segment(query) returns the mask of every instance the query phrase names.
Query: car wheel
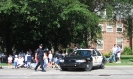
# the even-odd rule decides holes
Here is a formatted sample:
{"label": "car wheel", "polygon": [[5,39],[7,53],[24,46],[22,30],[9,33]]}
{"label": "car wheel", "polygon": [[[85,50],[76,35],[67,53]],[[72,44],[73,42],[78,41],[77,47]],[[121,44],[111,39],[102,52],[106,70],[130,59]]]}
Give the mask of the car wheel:
{"label": "car wheel", "polygon": [[92,67],[92,62],[88,61],[86,65],[85,71],[86,70],[87,71],[91,71]]}
{"label": "car wheel", "polygon": [[67,71],[69,69],[65,68],[61,68],[63,72],[64,71]]}
{"label": "car wheel", "polygon": [[100,66],[100,69],[104,69],[105,67],[105,62],[102,62]]}

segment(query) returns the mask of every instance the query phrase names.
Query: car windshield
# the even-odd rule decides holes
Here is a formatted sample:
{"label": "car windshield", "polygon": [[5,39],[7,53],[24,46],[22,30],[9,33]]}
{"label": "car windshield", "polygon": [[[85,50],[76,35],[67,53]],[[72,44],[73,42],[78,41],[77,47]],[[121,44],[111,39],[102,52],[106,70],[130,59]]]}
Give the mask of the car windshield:
{"label": "car windshield", "polygon": [[74,51],[70,56],[91,56],[91,50],[76,50],[78,51]]}

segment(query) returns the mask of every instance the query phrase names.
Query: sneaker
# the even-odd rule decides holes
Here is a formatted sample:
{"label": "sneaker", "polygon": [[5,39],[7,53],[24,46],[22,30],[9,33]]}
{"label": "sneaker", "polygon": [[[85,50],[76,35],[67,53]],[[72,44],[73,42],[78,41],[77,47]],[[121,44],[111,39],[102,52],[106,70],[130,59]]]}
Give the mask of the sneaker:
{"label": "sneaker", "polygon": [[62,68],[58,68],[55,70],[60,70]]}

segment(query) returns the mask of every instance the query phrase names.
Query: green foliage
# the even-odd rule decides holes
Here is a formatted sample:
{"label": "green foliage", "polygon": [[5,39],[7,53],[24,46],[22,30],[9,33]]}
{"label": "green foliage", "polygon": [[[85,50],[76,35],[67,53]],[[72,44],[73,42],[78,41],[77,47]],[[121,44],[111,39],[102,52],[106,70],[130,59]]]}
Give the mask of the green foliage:
{"label": "green foliage", "polygon": [[[132,47],[132,41],[131,41],[133,37],[133,32],[132,34],[133,30],[133,20],[132,22],[133,18],[133,16],[132,18],[133,14],[132,12],[133,6],[132,8],[133,0],[116,0],[112,1],[108,0],[110,1],[109,5],[111,6],[110,9],[111,7],[110,12],[111,10],[112,9],[114,13],[113,12],[114,16],[113,14],[112,19],[115,21],[121,21],[123,24],[124,28],[125,28],[127,29],[124,29],[123,34],[125,37],[129,38],[129,44],[132,50],[133,45]],[[126,54],[128,54],[127,52]]]}
{"label": "green foliage", "polygon": [[107,52],[109,53],[105,53],[104,55],[107,59],[108,58],[112,55],[112,52]]}
{"label": "green foliage", "polygon": [[[2,38],[3,42],[3,49],[6,48],[8,52],[11,52],[12,47],[14,47],[19,50],[25,49],[26,50],[29,48],[36,49],[38,45],[38,43],[42,43],[46,46],[50,48],[51,44],[52,45],[56,48],[60,45],[64,47],[70,43],[72,42],[81,44],[82,42],[84,46],[86,43],[87,45],[88,37],[87,39],[88,35],[92,39],[96,39],[101,36],[101,31],[99,26],[98,28],[98,21],[99,17],[93,11],[91,8],[90,3],[92,3],[95,1],[91,0],[84,0],[84,3],[80,0],[1,0],[0,3],[0,37]],[[90,4],[85,4],[88,3]]]}
{"label": "green foliage", "polygon": [[132,55],[133,54],[131,48],[132,47],[124,47],[124,50],[122,54],[125,55]]}
{"label": "green foliage", "polygon": [[133,59],[133,55],[121,55],[121,59]]}

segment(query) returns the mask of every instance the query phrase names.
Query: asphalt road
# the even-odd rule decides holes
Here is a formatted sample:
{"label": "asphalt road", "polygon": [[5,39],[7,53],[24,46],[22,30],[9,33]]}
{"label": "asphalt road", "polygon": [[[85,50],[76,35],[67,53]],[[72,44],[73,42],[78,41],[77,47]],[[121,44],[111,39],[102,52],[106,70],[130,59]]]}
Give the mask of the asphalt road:
{"label": "asphalt road", "polygon": [[113,66],[109,66],[105,67],[105,69],[94,69],[91,71],[85,71],[75,70],[65,71],[57,70],[54,68],[49,68],[45,69],[48,71],[46,72],[41,72],[39,68],[37,72],[36,72],[32,69],[21,68],[16,70],[17,69],[8,69],[7,67],[3,67],[3,69],[0,69],[0,79],[133,79],[133,66],[117,66],[111,67]]}

